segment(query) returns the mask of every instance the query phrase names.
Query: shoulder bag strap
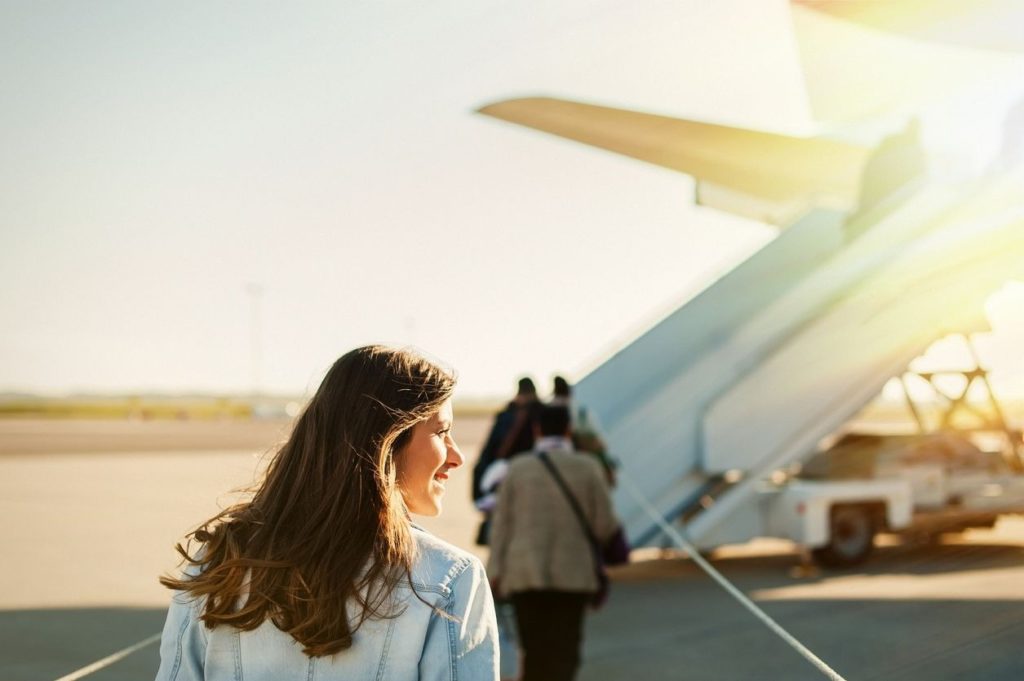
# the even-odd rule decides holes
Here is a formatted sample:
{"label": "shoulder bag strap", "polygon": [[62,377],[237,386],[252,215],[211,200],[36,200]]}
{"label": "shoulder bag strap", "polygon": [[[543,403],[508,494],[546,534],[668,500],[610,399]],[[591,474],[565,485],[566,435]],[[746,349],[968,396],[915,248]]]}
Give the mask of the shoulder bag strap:
{"label": "shoulder bag strap", "polygon": [[540,450],[538,457],[547,469],[554,479],[572,508],[575,515],[590,545],[596,560],[600,557],[601,553],[600,546],[576,498],[572,493],[567,484],[558,471],[548,456],[546,452]]}

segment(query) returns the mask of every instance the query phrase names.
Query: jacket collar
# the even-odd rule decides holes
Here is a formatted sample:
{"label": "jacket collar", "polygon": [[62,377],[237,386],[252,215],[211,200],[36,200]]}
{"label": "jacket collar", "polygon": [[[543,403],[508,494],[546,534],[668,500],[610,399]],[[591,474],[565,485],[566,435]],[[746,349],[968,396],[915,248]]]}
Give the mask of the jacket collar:
{"label": "jacket collar", "polygon": [[561,436],[543,436],[536,441],[534,448],[537,451],[563,451],[570,452],[574,451],[572,443],[570,438]]}

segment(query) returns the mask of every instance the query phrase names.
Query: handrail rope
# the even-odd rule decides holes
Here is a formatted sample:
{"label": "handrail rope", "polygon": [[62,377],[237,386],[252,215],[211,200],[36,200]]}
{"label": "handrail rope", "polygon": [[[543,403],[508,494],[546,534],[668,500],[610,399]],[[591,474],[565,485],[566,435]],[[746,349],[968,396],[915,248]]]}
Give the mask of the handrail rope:
{"label": "handrail rope", "polygon": [[620,469],[617,476],[619,480],[642,508],[677,546],[688,554],[691,559],[728,593],[771,630],[832,681],[846,681],[841,675],[830,667],[797,639],[776,622],[704,559],[693,544],[681,533],[664,519],[639,491],[630,478]]}
{"label": "handrail rope", "polygon": [[111,665],[123,659],[136,651],[160,640],[161,634],[157,633],[142,640],[135,644],[123,649],[71,673],[61,677],[55,681],[76,681]]}

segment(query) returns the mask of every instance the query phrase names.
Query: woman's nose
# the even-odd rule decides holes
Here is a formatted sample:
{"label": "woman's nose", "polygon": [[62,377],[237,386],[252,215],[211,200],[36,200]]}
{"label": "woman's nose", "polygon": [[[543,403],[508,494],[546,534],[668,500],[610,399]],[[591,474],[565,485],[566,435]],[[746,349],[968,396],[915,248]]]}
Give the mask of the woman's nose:
{"label": "woman's nose", "polygon": [[463,465],[464,461],[464,458],[456,442],[452,439],[448,448],[447,462],[450,468],[454,468]]}

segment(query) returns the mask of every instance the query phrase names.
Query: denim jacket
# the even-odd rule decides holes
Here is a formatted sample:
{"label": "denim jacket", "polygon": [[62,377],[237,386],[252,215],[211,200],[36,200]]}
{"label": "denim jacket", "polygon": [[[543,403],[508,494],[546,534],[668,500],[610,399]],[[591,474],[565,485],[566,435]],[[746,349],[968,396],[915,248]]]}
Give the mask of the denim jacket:
{"label": "denim jacket", "polygon": [[323,680],[368,681],[495,681],[498,677],[498,641],[493,600],[483,567],[478,559],[414,526],[417,553],[412,572],[412,585],[423,599],[451,617],[445,617],[417,598],[405,581],[394,592],[405,611],[392,619],[369,619],[356,631],[352,647],[332,656],[306,657],[299,643],[267,621],[252,631],[241,631],[225,624],[208,630],[199,618],[203,601],[187,599],[183,593],[174,594],[161,639],[161,663],[155,681],[319,681]]}

